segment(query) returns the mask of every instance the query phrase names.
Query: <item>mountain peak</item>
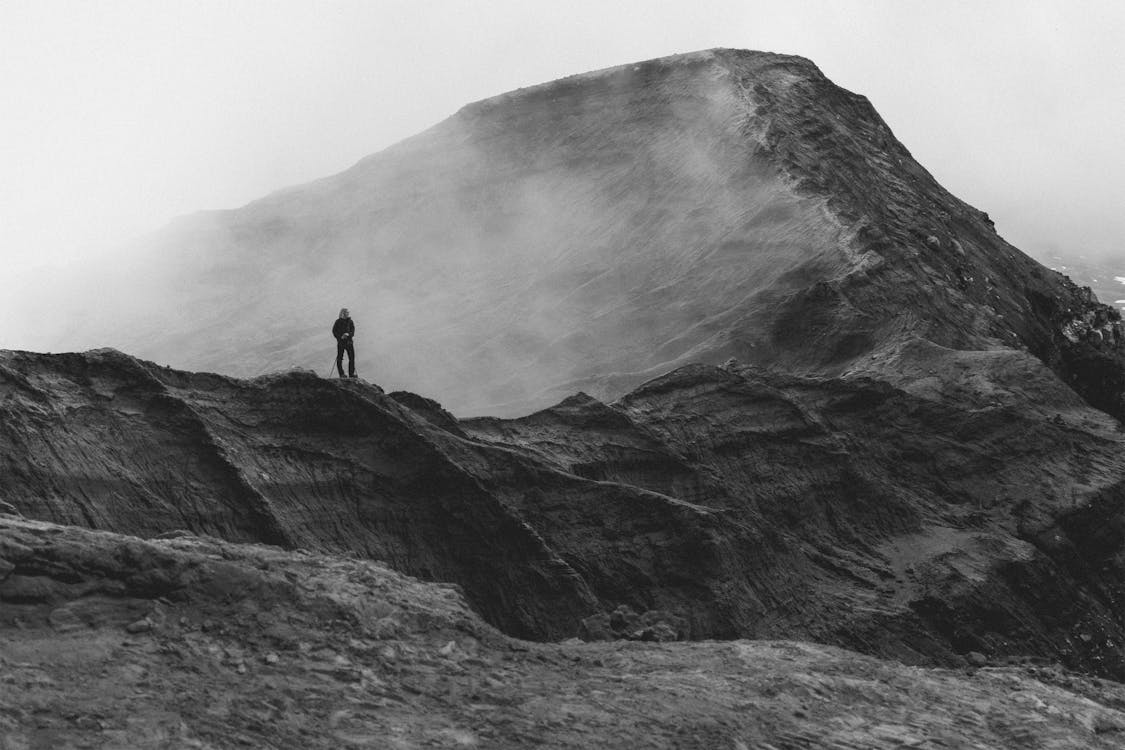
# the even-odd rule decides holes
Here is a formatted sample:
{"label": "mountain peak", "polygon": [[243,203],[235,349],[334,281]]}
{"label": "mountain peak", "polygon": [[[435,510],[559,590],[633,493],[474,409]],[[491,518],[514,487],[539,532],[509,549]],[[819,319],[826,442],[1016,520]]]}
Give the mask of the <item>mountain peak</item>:
{"label": "mountain peak", "polygon": [[555,95],[569,89],[610,85],[622,88],[641,85],[656,76],[680,70],[699,71],[710,69],[742,74],[760,74],[765,67],[783,67],[812,76],[822,76],[816,65],[806,58],[776,53],[727,48],[712,48],[613,66],[571,75],[551,81],[520,88],[465,105],[458,114],[473,114],[477,111],[508,103],[514,99]]}
{"label": "mountain peak", "polygon": [[433,394],[456,414],[529,413],[579,389],[608,402],[641,383],[691,361],[718,365],[727,359],[824,375],[863,373],[909,387],[900,370],[882,365],[914,338],[951,350],[1008,348],[1029,351],[1097,406],[1122,414],[1120,388],[1096,373],[1121,359],[1114,351],[1083,349],[1061,333],[1076,319],[1107,314],[1093,299],[1003,241],[986,214],[951,196],[913,158],[866,99],[835,85],[804,57],[715,48],[581,74],[476,102],[433,128],[356,164],[344,173],[280,193],[239,210],[180,224],[153,240],[153,250],[178,260],[166,279],[132,285],[161,294],[160,314],[138,315],[114,345],[172,364],[245,376],[295,366],[318,368],[334,349],[326,330],[340,305],[352,306],[361,371],[377,379]]}

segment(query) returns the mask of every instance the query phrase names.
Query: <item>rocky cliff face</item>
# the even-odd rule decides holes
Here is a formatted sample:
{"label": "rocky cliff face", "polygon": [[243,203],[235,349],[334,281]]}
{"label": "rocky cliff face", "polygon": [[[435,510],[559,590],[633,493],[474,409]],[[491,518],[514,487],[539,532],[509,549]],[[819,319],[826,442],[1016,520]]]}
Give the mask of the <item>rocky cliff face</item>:
{"label": "rocky cliff face", "polygon": [[332,354],[327,330],[339,307],[348,305],[358,320],[361,372],[379,382],[400,383],[440,400],[455,413],[515,416],[549,405],[580,389],[606,401],[683,363],[739,360],[826,375],[860,371],[896,379],[882,364],[887,353],[918,337],[953,349],[1021,348],[1036,354],[1095,405],[1121,415],[1120,387],[1104,352],[1076,352],[1059,330],[1097,307],[1094,301],[999,238],[986,215],[951,196],[913,159],[864,97],[839,89],[802,57],[713,49],[576,76],[474,103],[437,126],[324,180],[276,193],[241,209],[188,216],[140,245],[125,296],[137,306],[98,332],[81,323],[66,348],[108,345],[176,366],[248,376],[298,365],[322,370]]}
{"label": "rocky cliff face", "polygon": [[[925,398],[871,379],[798,379],[740,365],[688,367],[659,378],[610,405],[581,394],[521,420],[454,420],[435,403],[407,393],[385,395],[375,386],[293,373],[249,381],[169,370],[108,351],[54,356],[8,353],[0,359],[0,498],[29,517],[150,537],[173,530],[372,558],[422,579],[457,582],[484,618],[511,634],[538,639],[800,637],[914,662],[955,664],[972,651],[995,657],[1031,654],[1104,675],[1125,676],[1125,625],[1119,615],[1125,580],[1121,562],[1122,438],[1111,419],[1086,406],[1036,359],[1020,352],[966,353],[962,369],[948,367],[949,351],[930,352],[948,368],[943,394]],[[910,352],[903,360],[921,362],[926,352]]]}

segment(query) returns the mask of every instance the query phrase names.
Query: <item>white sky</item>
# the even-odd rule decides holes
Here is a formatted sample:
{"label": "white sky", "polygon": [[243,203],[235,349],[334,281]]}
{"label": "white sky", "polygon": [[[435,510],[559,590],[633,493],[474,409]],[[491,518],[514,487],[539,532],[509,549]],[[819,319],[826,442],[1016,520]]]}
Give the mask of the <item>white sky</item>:
{"label": "white sky", "polygon": [[450,115],[465,103],[572,73],[715,46],[768,50],[808,56],[838,85],[867,96],[916,158],[955,194],[991,214],[1001,234],[1025,251],[1125,255],[1125,46],[1125,3],[871,0],[840,2],[730,0],[648,1],[374,0],[347,2],[108,0],[0,0],[0,279],[0,347],[35,344],[9,324],[57,270],[197,209],[236,207],[278,188],[331,174]]}

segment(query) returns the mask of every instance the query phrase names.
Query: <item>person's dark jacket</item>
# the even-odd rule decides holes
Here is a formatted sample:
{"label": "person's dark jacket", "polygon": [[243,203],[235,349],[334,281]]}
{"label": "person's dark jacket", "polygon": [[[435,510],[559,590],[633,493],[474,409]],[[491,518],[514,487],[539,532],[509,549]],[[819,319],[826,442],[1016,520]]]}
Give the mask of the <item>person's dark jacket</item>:
{"label": "person's dark jacket", "polygon": [[343,335],[348,333],[348,340],[354,339],[355,326],[352,318],[338,318],[335,322],[332,329],[332,333],[337,340],[342,340]]}

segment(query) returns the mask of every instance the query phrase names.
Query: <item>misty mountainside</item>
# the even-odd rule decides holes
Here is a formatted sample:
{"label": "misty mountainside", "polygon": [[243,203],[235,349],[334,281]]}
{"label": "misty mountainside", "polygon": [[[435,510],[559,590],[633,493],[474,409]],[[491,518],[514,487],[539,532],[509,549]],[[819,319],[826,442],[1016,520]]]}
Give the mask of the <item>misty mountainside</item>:
{"label": "misty mountainside", "polygon": [[1023,349],[1031,352],[1097,407],[1123,414],[1117,355],[1074,349],[1063,325],[1100,308],[1094,298],[1002,241],[986,215],[951,196],[911,157],[866,99],[835,86],[808,60],[784,55],[715,49],[577,75],[471,104],[437,126],[363,160],[341,174],[274,193],[237,210],[205,212],[181,219],[137,245],[135,262],[107,274],[106,287],[125,286],[99,310],[75,315],[69,340],[112,346],[175,367],[251,376],[298,365],[325,372],[335,352],[328,330],[340,306],[354,313],[361,375],[435,397],[456,414],[514,416],[550,405],[578,390],[610,400],[650,378],[687,363],[720,364],[728,358],[814,375],[867,374],[912,387],[901,372],[887,369],[920,339],[953,350]]}
{"label": "misty mountainside", "polygon": [[873,378],[797,377],[739,364],[686,366],[647,383],[611,404],[581,393],[525,418],[457,420],[435,402],[406,392],[385,394],[377,386],[296,371],[249,380],[171,370],[111,350],[63,355],[0,352],[0,505],[34,520],[150,538],[174,531],[373,560],[421,580],[457,583],[477,614],[509,635],[542,640],[785,638],[829,643],[905,663],[956,666],[973,653],[998,662],[1033,657],[1115,680],[1125,678],[1125,486],[1125,436],[1112,418],[1088,406],[1030,355],[1015,351],[953,353],[929,345],[901,359],[942,368],[944,397],[922,397]]}

